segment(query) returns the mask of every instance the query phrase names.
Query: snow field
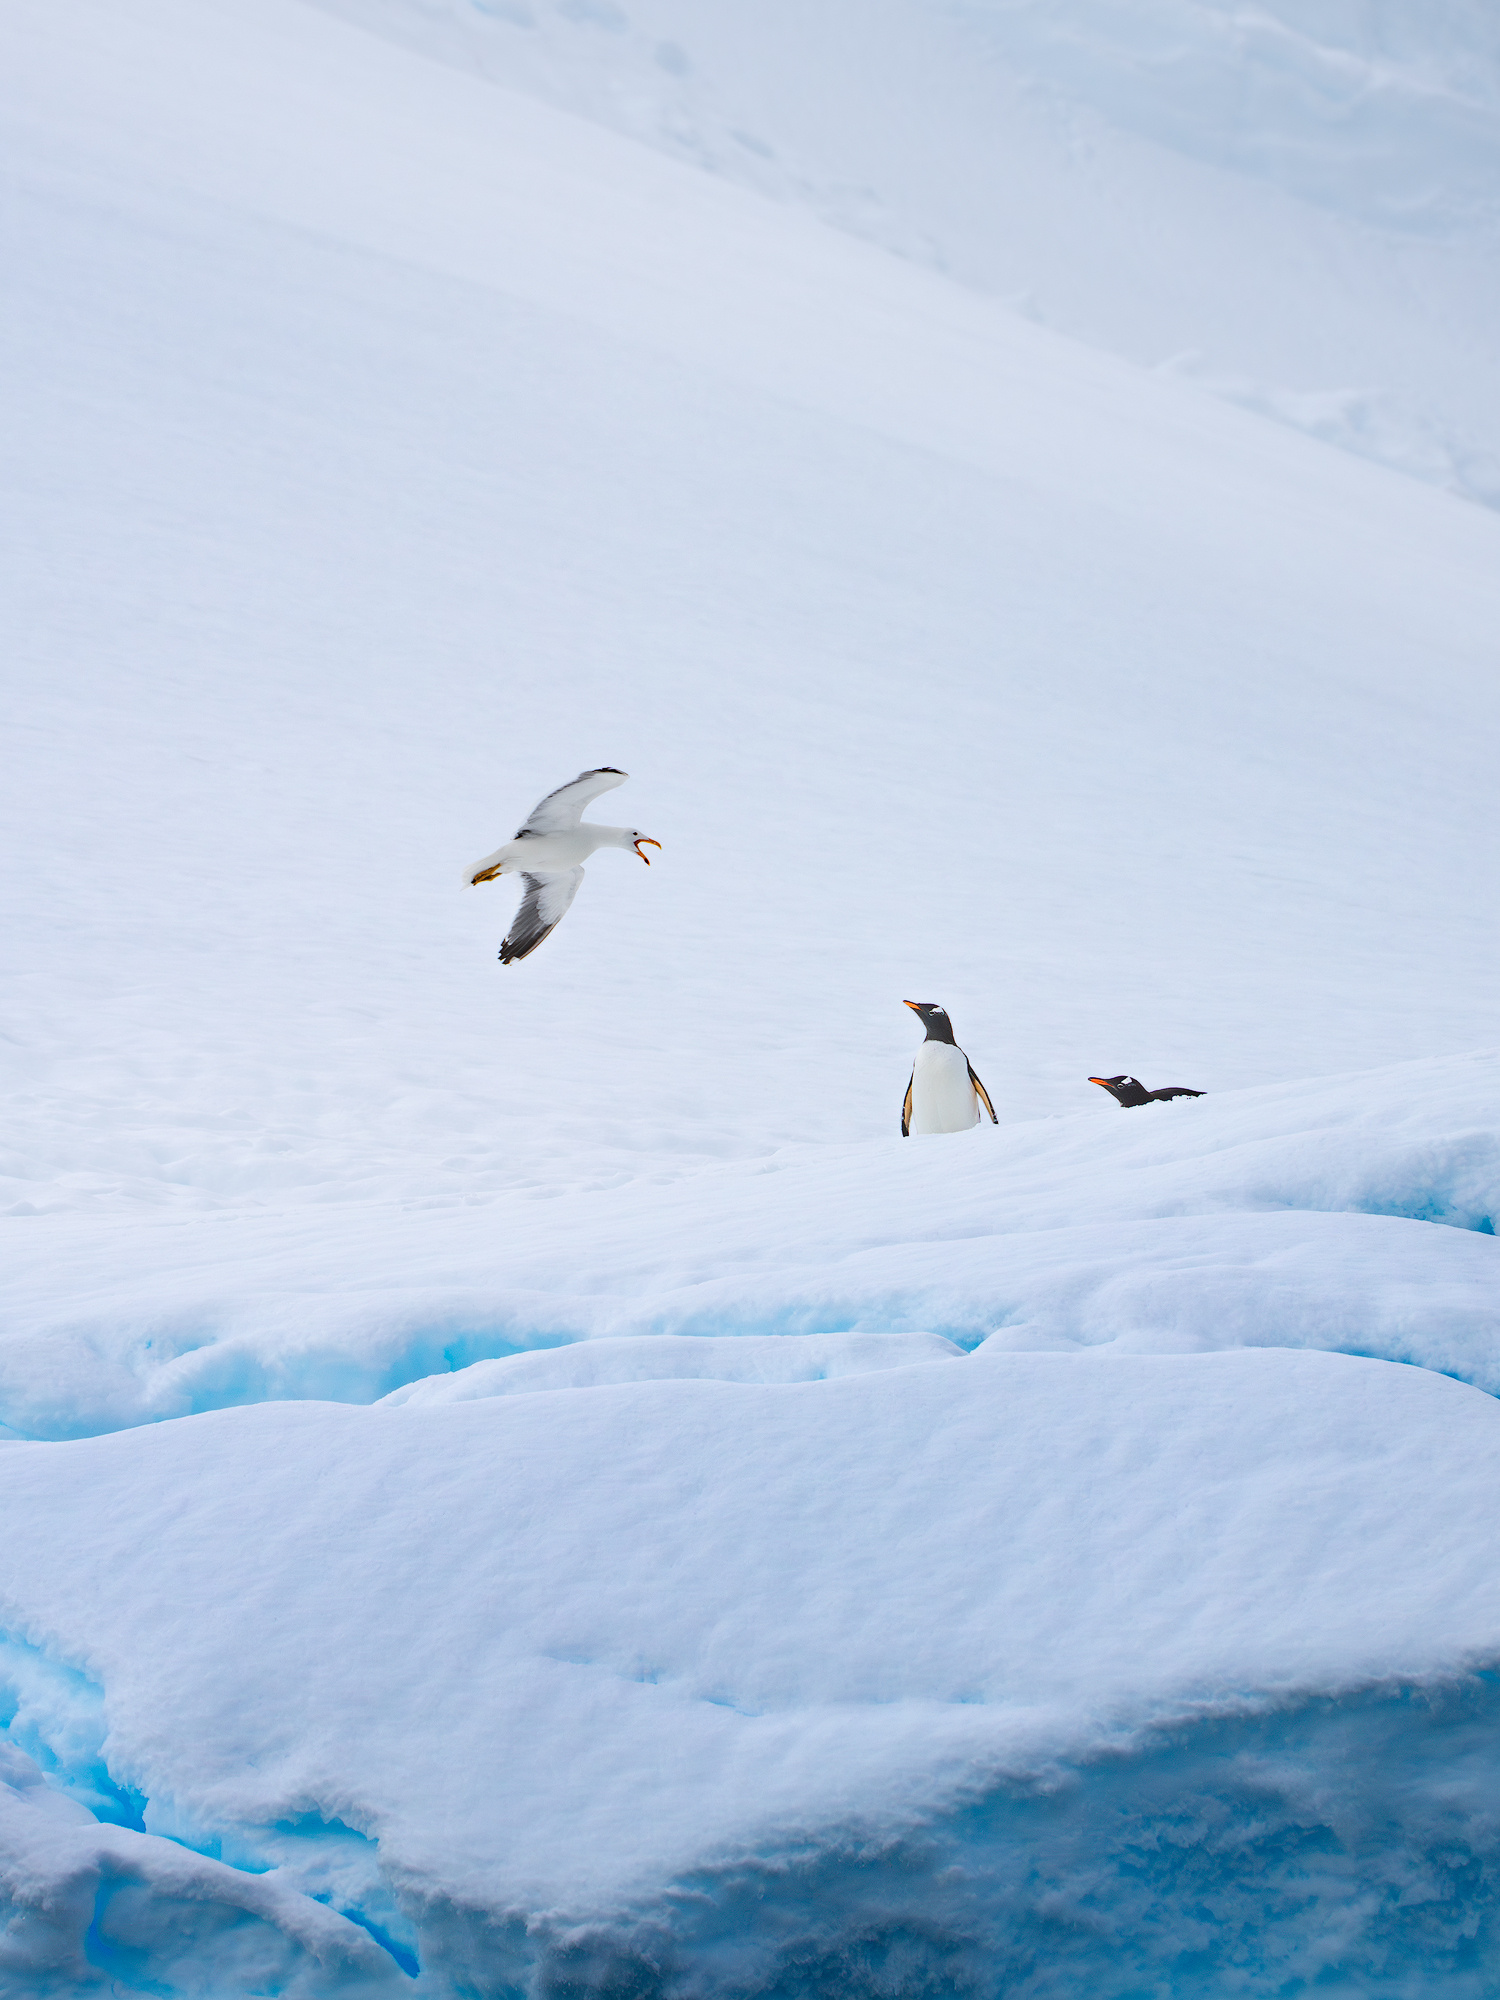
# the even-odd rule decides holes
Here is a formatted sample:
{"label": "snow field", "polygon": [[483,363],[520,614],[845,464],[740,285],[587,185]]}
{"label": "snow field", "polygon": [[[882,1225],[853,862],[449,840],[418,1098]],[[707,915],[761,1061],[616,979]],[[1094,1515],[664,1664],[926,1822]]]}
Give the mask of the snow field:
{"label": "snow field", "polygon": [[[15,129],[26,148],[15,366],[39,387],[15,423],[13,516],[27,756],[8,800],[10,838],[38,861],[11,885],[16,1103],[4,1162],[20,1212],[371,1199],[442,1202],[820,1143],[886,1136],[912,1051],[903,995],[940,993],[1006,1118],[1030,1119],[1097,1099],[1083,1077],[1117,1061],[1220,1091],[1490,1046],[1493,945],[1473,890],[1494,868],[1496,529],[1489,519],[1084,352],[934,278],[528,103],[420,62],[297,7],[232,10],[219,31],[163,0],[136,15],[18,15]],[[492,962],[510,902],[451,882],[581,756],[577,715],[633,778],[621,799],[667,846],[656,869],[596,864],[573,919],[507,988]],[[872,867],[859,834],[939,826],[893,842]]]}
{"label": "snow field", "polygon": [[[1256,403],[1335,434],[1401,405],[1377,453],[1482,492],[1493,394],[1480,221],[1458,214],[1414,76],[1473,109],[1477,17],[1451,8],[1358,111],[1407,137],[1442,195],[1391,231],[1339,212],[1352,187],[1387,196],[1329,123],[1312,155],[1187,164],[1182,133],[1106,138],[1030,89],[957,112],[1018,150],[966,178],[913,144],[861,193],[781,158],[816,113],[831,159],[880,133],[938,131],[955,62],[894,6],[870,97],[784,90],[785,132],[712,100],[738,37],[773,50],[787,15],[674,28],[667,8],[532,10],[555,73],[505,90],[290,0],[18,0],[0,30],[7,276],[0,555],[12,603],[3,924],[4,1200],[0,1535],[0,1977],[20,1994],[649,1996],[1339,1992],[1478,2000],[1495,1986],[1495,1480],[1500,1063],[1492,1052],[1500,522],[1260,418]],[[665,843],[651,874],[601,856],[558,936],[507,975],[493,961],[511,901],[450,887],[551,786],[594,761],[632,771],[620,811]],[[586,13],[723,128],[771,138],[739,187],[629,142],[567,53]],[[915,1039],[902,997],[941,999],[1001,1110],[1001,1129],[906,1145],[893,1135]],[[1203,1099],[1124,1115],[1083,1079],[1123,1067]],[[1322,363],[1371,365],[1374,401],[1340,404]],[[1327,21],[1298,74],[1377,25]],[[1017,8],[989,24],[1014,54],[1046,20]],[[1222,14],[1182,15],[1188,50],[1222,47]],[[1284,182],[1289,163],[1323,175],[1318,216]],[[1119,32],[1158,55],[1162,16],[1143,8]],[[1190,375],[1232,378],[1246,411],[1203,398]],[[1305,130],[1284,92],[1260,134]],[[1109,37],[1077,13],[1087,68]]]}

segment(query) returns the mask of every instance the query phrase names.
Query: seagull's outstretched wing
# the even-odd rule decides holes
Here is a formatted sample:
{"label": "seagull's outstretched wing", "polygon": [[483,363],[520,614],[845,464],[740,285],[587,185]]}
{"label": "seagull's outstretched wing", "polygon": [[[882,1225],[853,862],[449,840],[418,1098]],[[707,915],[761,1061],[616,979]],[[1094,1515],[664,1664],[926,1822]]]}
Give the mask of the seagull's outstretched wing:
{"label": "seagull's outstretched wing", "polygon": [[516,835],[555,833],[576,828],[587,805],[600,794],[625,782],[628,774],[612,767],[602,767],[585,772],[546,796],[536,807]]}
{"label": "seagull's outstretched wing", "polygon": [[540,873],[522,872],[524,895],[511,926],[500,948],[500,961],[507,964],[524,958],[537,948],[558,924],[569,908],[584,877],[584,869],[580,866],[567,871]]}

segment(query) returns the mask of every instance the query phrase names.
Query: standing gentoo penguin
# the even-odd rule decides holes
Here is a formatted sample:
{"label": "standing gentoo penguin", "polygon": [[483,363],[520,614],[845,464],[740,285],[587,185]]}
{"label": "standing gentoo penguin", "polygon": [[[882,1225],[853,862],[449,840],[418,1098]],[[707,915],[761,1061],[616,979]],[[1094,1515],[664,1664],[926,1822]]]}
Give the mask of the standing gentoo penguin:
{"label": "standing gentoo penguin", "polygon": [[1106,1089],[1122,1108],[1134,1108],[1150,1102],[1166,1101],[1182,1097],[1198,1097],[1206,1093],[1182,1087],[1166,1087],[1148,1091],[1132,1076],[1123,1074],[1108,1078],[1090,1076],[1088,1080]]}
{"label": "standing gentoo penguin", "polygon": [[979,1122],[981,1101],[994,1123],[999,1123],[985,1087],[956,1043],[947,1011],[935,1004],[904,1001],[924,1023],[927,1038],[917,1052],[902,1109],[901,1128],[903,1136],[949,1133],[968,1129]]}
{"label": "standing gentoo penguin", "polygon": [[624,783],[628,774],[613,767],[595,767],[549,794],[538,804],[512,840],[476,864],[466,878],[472,886],[509,874],[520,874],[524,888],[523,898],[498,954],[503,964],[523,959],[545,940],[567,911],[584,877],[582,863],[603,846],[634,850],[649,867],[645,846],[660,847],[660,843],[633,829],[582,822],[582,812],[595,797]]}

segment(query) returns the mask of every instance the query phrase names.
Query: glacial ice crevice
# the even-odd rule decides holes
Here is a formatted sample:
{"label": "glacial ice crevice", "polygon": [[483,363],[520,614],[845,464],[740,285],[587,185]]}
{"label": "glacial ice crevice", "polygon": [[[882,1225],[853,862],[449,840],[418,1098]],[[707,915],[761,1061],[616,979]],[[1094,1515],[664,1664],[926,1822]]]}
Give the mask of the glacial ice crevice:
{"label": "glacial ice crevice", "polygon": [[205,1831],[110,1772],[105,1691],[92,1677],[15,1634],[0,1632],[0,1971],[11,1978],[0,1990],[23,1995],[106,1993],[208,1996],[226,1991],[297,1995],[382,1993],[395,1967],[410,1981],[419,1974],[416,1931],[397,1903],[379,1865],[377,1843],[339,1821],[310,1813],[266,1829]]}

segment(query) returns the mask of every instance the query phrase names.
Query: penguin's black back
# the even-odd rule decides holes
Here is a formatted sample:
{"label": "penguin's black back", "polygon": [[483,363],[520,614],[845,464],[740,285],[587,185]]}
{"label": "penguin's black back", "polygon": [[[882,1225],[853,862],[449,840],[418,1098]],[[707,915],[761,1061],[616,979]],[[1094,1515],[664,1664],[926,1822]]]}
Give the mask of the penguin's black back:
{"label": "penguin's black back", "polygon": [[1111,1078],[1093,1077],[1089,1079],[1107,1090],[1122,1108],[1135,1108],[1151,1102],[1167,1101],[1182,1097],[1198,1097],[1206,1093],[1178,1085],[1147,1091],[1134,1076],[1123,1074]]}

